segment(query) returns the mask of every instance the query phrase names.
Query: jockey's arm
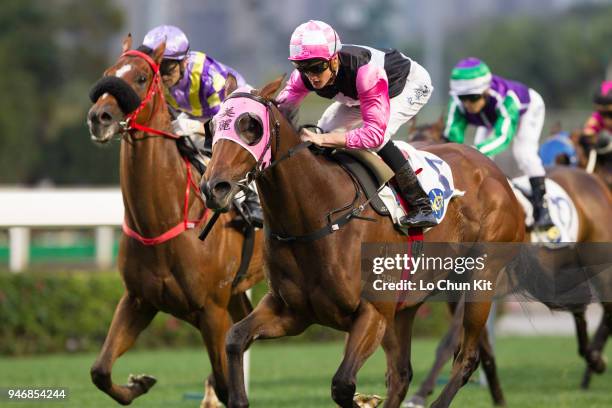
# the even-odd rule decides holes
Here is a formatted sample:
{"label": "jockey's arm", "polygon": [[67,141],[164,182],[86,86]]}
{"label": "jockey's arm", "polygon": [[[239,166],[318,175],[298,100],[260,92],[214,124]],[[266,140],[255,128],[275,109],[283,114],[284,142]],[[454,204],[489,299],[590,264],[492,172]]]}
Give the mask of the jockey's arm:
{"label": "jockey's arm", "polygon": [[360,105],[360,109],[363,122],[361,127],[348,131],[333,131],[328,133],[316,134],[306,129],[302,130],[302,140],[311,142],[324,147],[336,147],[352,149],[374,149],[383,145],[385,133],[390,116],[390,105],[388,93],[388,84],[385,72],[380,68],[370,65],[360,67],[357,76],[357,88]]}
{"label": "jockey's arm", "polygon": [[497,107],[496,111],[498,117],[493,128],[492,136],[482,142],[477,144],[476,147],[482,153],[488,156],[494,156],[505,150],[509,145],[517,130],[520,117],[520,103],[517,97],[513,94],[509,93],[504,99],[501,105]]}
{"label": "jockey's arm", "polygon": [[448,141],[460,144],[464,142],[465,131],[467,126],[467,120],[462,111],[455,98],[451,98],[448,105],[445,128],[443,134]]}
{"label": "jockey's arm", "polygon": [[357,74],[357,83],[356,83],[360,105],[360,109],[363,123],[361,127],[344,133],[344,142],[342,146],[351,149],[375,149],[381,146],[384,142],[385,133],[390,117],[390,104],[388,86],[388,82],[385,71],[381,68],[368,64],[360,68]]}
{"label": "jockey's arm", "polygon": [[287,81],[284,88],[281,90],[276,99],[278,106],[281,111],[291,111],[299,108],[300,104],[310,91],[306,87],[303,82],[299,71],[294,70]]}

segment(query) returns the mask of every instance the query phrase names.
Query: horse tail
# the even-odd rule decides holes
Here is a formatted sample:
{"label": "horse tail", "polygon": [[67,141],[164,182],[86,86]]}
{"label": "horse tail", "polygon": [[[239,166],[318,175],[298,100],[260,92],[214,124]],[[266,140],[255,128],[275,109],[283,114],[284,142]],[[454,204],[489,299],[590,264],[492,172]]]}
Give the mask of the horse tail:
{"label": "horse tail", "polygon": [[511,284],[511,293],[520,301],[536,301],[542,303],[552,310],[558,310],[571,311],[576,310],[577,306],[592,302],[595,297],[589,284],[589,276],[585,268],[581,267],[576,255],[576,250],[571,246],[553,249],[542,246],[528,244],[523,246],[518,255],[509,266],[509,272]]}

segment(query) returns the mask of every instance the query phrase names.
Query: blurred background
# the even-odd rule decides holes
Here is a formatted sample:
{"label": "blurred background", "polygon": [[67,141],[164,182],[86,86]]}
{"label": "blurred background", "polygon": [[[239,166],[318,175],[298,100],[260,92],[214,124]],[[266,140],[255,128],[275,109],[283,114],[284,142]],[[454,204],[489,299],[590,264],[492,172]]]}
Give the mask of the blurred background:
{"label": "blurred background", "polygon": [[[89,89],[120,53],[122,38],[130,31],[139,45],[148,29],[160,24],[176,24],[187,33],[193,49],[204,51],[214,58],[239,70],[254,87],[292,69],[287,60],[289,36],[297,25],[309,19],[322,19],[336,28],[343,42],[398,49],[419,62],[431,73],[436,92],[417,119],[420,124],[438,119],[446,106],[450,69],[461,57],[474,56],[484,59],[496,74],[520,81],[539,91],[547,104],[547,119],[542,140],[556,123],[568,131],[582,125],[592,109],[591,98],[602,79],[612,77],[612,0],[241,0],[3,0],[0,10],[0,356],[65,351],[93,351],[99,348],[122,288],[115,263],[121,218],[95,223],[45,222],[56,214],[36,214],[43,222],[13,222],[15,211],[28,215],[25,207],[6,200],[7,194],[37,191],[71,191],[76,188],[107,193],[119,203],[118,143],[102,148],[92,145],[85,122]],[[139,346],[199,345],[199,335],[170,317],[158,318]],[[444,308],[437,305],[422,308],[423,323],[417,326],[418,335],[439,335],[448,324]],[[315,122],[329,101],[309,97],[301,113],[301,122]],[[307,334],[309,340],[339,338],[322,329]],[[109,211],[106,206],[94,201],[81,204]],[[564,320],[562,333],[572,333],[572,323]],[[255,299],[265,291],[264,286],[255,289]],[[407,130],[401,129],[396,138],[404,138]],[[571,355],[575,347],[570,339],[568,348]],[[30,200],[47,200],[44,195]]]}
{"label": "blurred background", "polygon": [[[452,65],[460,58],[471,55],[483,58],[497,74],[521,81],[541,92],[547,105],[549,126],[558,119],[567,129],[581,125],[591,107],[591,96],[609,68],[612,37],[612,0],[464,0],[460,1],[372,0],[236,0],[214,1],[190,0],[4,0],[0,16],[0,184],[41,185],[117,185],[118,177],[116,146],[106,149],[95,148],[89,141],[85,123],[85,114],[90,104],[87,97],[89,88],[119,53],[123,36],[130,31],[138,44],[151,27],[164,23],[179,25],[189,36],[192,47],[236,68],[255,86],[291,69],[287,59],[289,37],[295,26],[308,19],[322,19],[336,28],[343,42],[397,48],[418,61],[430,72],[436,89],[420,120],[425,121],[440,115],[447,101],[448,78]],[[316,120],[319,110],[304,109],[302,120]],[[322,108],[327,102],[316,98]]]}
{"label": "blurred background", "polygon": [[[84,118],[90,105],[87,95],[89,88],[119,54],[123,36],[131,32],[138,44],[150,28],[163,23],[179,25],[187,34],[193,47],[239,70],[253,86],[258,86],[292,68],[287,60],[289,38],[295,26],[309,19],[322,19],[336,28],[343,42],[397,48],[418,61],[430,71],[435,89],[431,100],[417,117],[419,123],[431,122],[442,115],[447,102],[448,78],[451,68],[461,57],[474,56],[484,59],[497,74],[524,82],[542,94],[546,103],[547,117],[543,139],[555,124],[567,130],[581,126],[589,114],[592,94],[603,79],[612,75],[609,46],[612,41],[612,0],[434,0],[428,1],[406,0],[236,0],[214,1],[190,0],[5,0],[0,11],[0,169],[0,187],[94,187],[118,185],[118,143],[101,149],[90,142]],[[61,249],[59,255],[71,259],[88,259],[95,255],[93,230],[77,234],[33,234],[33,260],[56,259],[48,243],[72,244],[73,250]],[[301,122],[315,122],[329,101],[310,96],[301,112]],[[0,268],[6,266],[10,256],[8,231],[0,227]],[[396,137],[403,138],[407,130],[401,129]]]}

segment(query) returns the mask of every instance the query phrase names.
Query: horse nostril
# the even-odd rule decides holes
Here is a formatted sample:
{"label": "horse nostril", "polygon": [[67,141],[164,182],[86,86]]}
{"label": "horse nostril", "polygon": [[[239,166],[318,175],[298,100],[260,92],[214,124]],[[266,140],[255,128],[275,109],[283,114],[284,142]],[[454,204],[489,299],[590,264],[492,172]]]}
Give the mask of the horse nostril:
{"label": "horse nostril", "polygon": [[113,122],[113,118],[111,114],[109,112],[105,111],[104,111],[99,115],[100,123],[104,125],[108,125]]}
{"label": "horse nostril", "polygon": [[229,182],[225,181],[222,181],[215,183],[211,190],[213,196],[217,199],[221,199],[225,197],[230,193],[231,189],[231,185]]}

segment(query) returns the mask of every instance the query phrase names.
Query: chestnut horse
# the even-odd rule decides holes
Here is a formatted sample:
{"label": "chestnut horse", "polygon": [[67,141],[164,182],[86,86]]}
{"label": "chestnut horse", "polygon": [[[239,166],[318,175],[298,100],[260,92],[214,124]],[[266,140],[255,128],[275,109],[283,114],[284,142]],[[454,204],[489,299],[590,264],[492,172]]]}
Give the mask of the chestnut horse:
{"label": "chestnut horse", "polygon": [[[265,110],[265,114],[231,109],[236,119],[234,128],[242,140],[236,141],[215,137],[213,156],[201,184],[209,208],[219,210],[229,208],[232,197],[251,176],[255,175],[264,213],[266,235],[264,251],[270,290],[249,316],[232,327],[226,342],[230,368],[230,408],[249,406],[243,379],[243,353],[254,340],[296,335],[315,323],[348,332],[343,360],[332,380],[332,398],[341,407],[355,407],[356,374],[367,358],[382,344],[387,358],[387,395],[384,407],[399,407],[407,391],[412,375],[410,359],[412,324],[421,301],[412,303],[372,300],[361,280],[361,244],[369,242],[405,243],[406,238],[397,232],[389,218],[380,216],[367,205],[363,207],[362,217],[336,228],[327,223],[325,215],[334,208],[343,208],[345,216],[358,188],[347,172],[337,164],[306,149],[293,125],[284,117],[271,100],[283,79],[279,78],[258,91],[234,93],[230,98],[241,98],[239,103]],[[451,200],[444,221],[424,234],[425,242],[523,242],[525,231],[519,227],[523,212],[504,176],[492,162],[475,150],[464,146],[433,146],[427,149],[449,163],[455,175],[455,187],[466,192],[465,196]],[[464,330],[462,346],[453,367],[452,378],[433,406],[447,408],[458,391],[468,380],[478,363],[478,342],[489,313],[490,300],[466,303],[463,322]],[[491,259],[482,276],[490,278],[504,266],[501,260]],[[258,161],[245,146],[263,152]],[[216,118],[224,132],[232,124]],[[267,154],[272,162],[267,168],[264,159]],[[300,236],[293,240],[278,234]]]}
{"label": "chestnut horse", "polygon": [[[91,96],[95,101],[87,116],[92,140],[101,144],[122,137],[120,156],[120,181],[125,209],[124,231],[128,228],[130,236],[124,235],[121,241],[118,264],[126,289],[115,311],[109,331],[101,351],[91,370],[92,379],[96,386],[121,404],[127,405],[154,385],[156,379],[145,375],[133,378],[127,385],[113,384],[111,374],[114,362],[133,345],[139,335],[150,323],[159,310],[168,313],[195,326],[200,332],[206,346],[212,367],[211,382],[220,400],[227,403],[227,361],[224,344],[230,325],[246,316],[252,308],[245,291],[263,277],[262,234],[256,233],[254,255],[245,278],[237,284],[233,284],[239,265],[244,236],[229,224],[236,213],[224,214],[212,230],[208,241],[202,244],[188,220],[200,220],[207,211],[200,198],[190,174],[195,171],[179,153],[176,141],[170,133],[170,115],[164,100],[158,68],[165,48],[163,43],[149,55],[142,51],[131,50],[131,35],[123,40],[123,53],[116,63],[105,71],[96,94]],[[140,236],[159,238],[133,238]]]}
{"label": "chestnut horse", "polygon": [[[547,176],[563,187],[574,203],[578,213],[580,229],[577,242],[612,242],[612,196],[607,190],[605,185],[598,178],[587,173],[583,170],[567,167],[556,167],[548,170]],[[586,303],[552,307],[568,310],[574,315],[579,355],[584,358],[587,364],[586,370],[582,383],[582,388],[588,388],[592,372],[600,374],[606,369],[606,364],[602,356],[604,347],[612,324],[612,302],[602,302],[604,313],[593,340],[589,345],[585,315]],[[431,371],[407,405],[411,407],[424,407],[426,399],[433,391],[437,377],[445,364],[452,356],[458,346],[461,329],[460,324],[463,312],[463,304],[448,304],[453,316],[450,328],[440,343],[436,352],[436,358]],[[494,356],[485,331],[481,340],[481,363],[486,375],[493,400],[496,405],[505,405],[497,375]],[[418,126],[413,122],[409,134],[408,141],[417,145],[444,144],[443,133],[444,123],[440,121]],[[604,281],[598,283],[599,289],[612,288],[612,281],[609,274],[602,274]],[[549,278],[554,281],[555,276]],[[606,298],[610,299],[609,292]]]}

